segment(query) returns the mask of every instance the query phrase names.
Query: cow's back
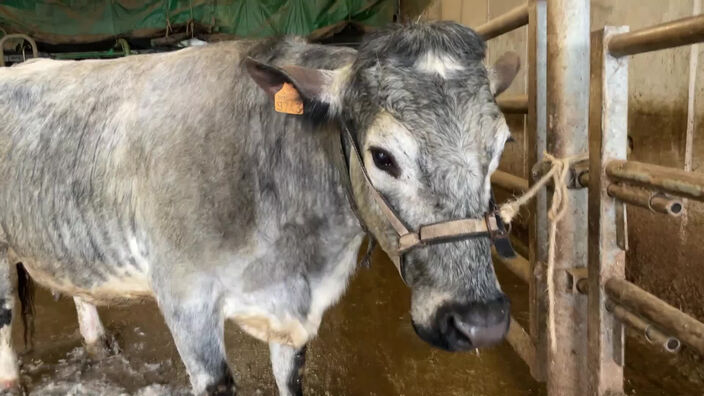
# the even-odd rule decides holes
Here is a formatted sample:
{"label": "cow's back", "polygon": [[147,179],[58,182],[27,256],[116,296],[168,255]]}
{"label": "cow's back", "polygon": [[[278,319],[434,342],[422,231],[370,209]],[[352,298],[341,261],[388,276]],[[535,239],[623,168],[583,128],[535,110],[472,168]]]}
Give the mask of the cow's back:
{"label": "cow's back", "polygon": [[[190,49],[164,54],[131,57],[107,61],[65,61],[39,60],[0,71],[0,211],[1,226],[7,242],[20,258],[26,261],[34,275],[57,289],[72,288],[91,289],[119,278],[129,279],[137,292],[146,287],[144,274],[149,271],[149,234],[163,225],[155,224],[159,219],[168,222],[181,215],[179,201],[203,201],[195,183],[209,177],[209,184],[216,184],[224,176],[211,166],[203,166],[197,162],[236,157],[236,145],[215,145],[211,140],[223,139],[222,127],[236,125],[234,111],[221,111],[223,106],[230,106],[227,87],[236,83],[241,50],[247,43],[228,43],[201,49]],[[155,219],[155,207],[161,208]]]}

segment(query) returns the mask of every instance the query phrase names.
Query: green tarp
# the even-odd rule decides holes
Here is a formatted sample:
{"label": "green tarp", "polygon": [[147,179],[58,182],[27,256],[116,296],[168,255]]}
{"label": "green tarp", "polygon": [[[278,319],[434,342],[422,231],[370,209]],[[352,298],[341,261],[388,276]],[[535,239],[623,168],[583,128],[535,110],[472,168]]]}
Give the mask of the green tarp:
{"label": "green tarp", "polygon": [[354,22],[367,26],[382,26],[392,21],[398,0],[162,0],[0,0],[0,27],[9,32],[26,33],[38,40],[53,43],[91,42],[114,37],[151,37],[165,32],[168,27],[187,26],[192,22],[198,30],[230,34],[240,37],[261,37],[284,34],[306,35],[348,22]]}

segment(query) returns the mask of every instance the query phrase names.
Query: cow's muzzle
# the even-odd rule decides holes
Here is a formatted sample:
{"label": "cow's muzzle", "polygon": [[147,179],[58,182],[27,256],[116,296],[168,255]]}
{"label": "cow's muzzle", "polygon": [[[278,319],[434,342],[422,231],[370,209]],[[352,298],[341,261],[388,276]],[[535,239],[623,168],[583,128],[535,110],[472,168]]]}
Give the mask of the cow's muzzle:
{"label": "cow's muzzle", "polygon": [[412,323],[417,334],[424,340],[434,346],[451,351],[467,350],[494,345],[501,341],[506,336],[510,323],[510,301],[502,294],[499,298],[488,302],[474,302],[462,304],[458,303],[447,303],[439,307],[428,327]]}

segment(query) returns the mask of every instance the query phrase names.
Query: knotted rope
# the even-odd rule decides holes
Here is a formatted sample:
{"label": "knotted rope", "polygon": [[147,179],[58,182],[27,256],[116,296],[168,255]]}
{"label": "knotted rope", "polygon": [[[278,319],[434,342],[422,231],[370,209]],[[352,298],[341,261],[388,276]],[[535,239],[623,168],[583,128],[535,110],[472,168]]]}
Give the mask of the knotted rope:
{"label": "knotted rope", "polygon": [[588,158],[587,154],[583,154],[562,158],[557,158],[545,152],[543,157],[550,165],[550,169],[528,190],[519,197],[502,205],[499,210],[499,215],[505,223],[509,224],[517,214],[520,208],[529,201],[551,180],[553,181],[554,191],[550,208],[548,212],[549,230],[547,274],[548,309],[548,327],[551,350],[555,350],[556,343],[554,305],[554,272],[556,228],[558,222],[563,218],[567,208],[568,188],[567,178],[569,174],[570,164]]}

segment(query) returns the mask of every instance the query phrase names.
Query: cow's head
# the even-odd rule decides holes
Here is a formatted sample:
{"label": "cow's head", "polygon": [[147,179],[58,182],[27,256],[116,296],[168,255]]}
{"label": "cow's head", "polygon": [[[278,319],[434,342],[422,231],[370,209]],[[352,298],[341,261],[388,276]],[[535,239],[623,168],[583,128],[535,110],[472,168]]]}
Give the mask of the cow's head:
{"label": "cow's head", "polygon": [[[490,175],[496,169],[505,143],[510,135],[505,120],[494,99],[496,95],[508,87],[518,71],[519,61],[514,53],[505,54],[488,71],[484,64],[485,43],[473,30],[454,23],[439,22],[394,27],[370,35],[360,46],[354,63],[336,70],[320,70],[294,66],[277,67],[251,62],[247,67],[257,83],[271,93],[276,92],[284,82],[291,82],[304,98],[307,108],[325,112],[329,119],[345,122],[353,132],[372,183],[407,226],[415,231],[421,225],[459,218],[481,218],[488,209],[490,197]],[[505,335],[509,325],[509,302],[498,284],[491,261],[490,238],[480,237],[418,248],[405,254],[400,271],[405,281],[412,289],[412,322],[419,336],[434,345],[451,350],[476,348],[499,342]],[[387,252],[396,252],[397,236],[373,199],[359,167],[351,166],[350,174],[354,195],[362,220]]]}

